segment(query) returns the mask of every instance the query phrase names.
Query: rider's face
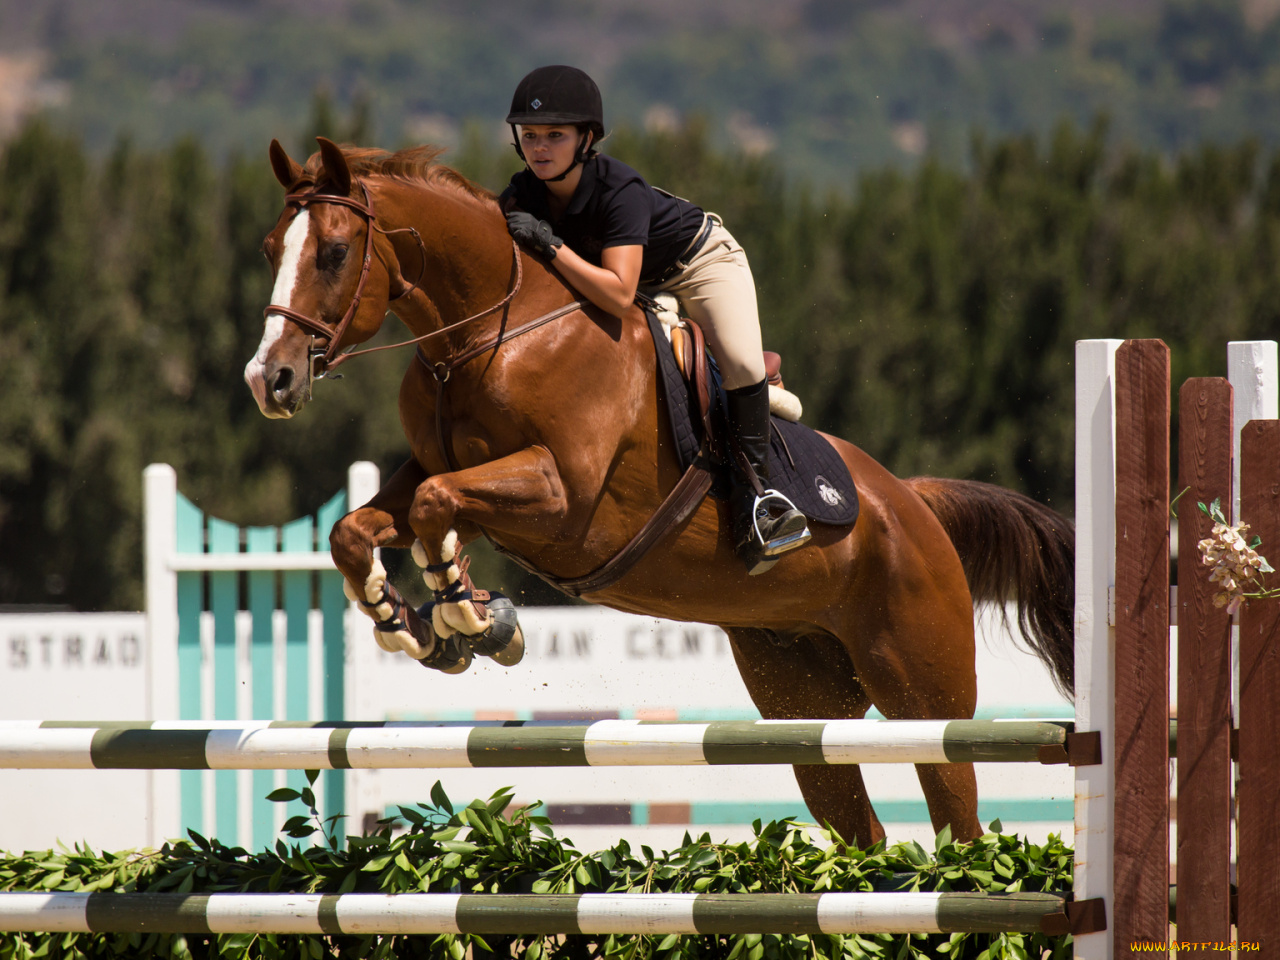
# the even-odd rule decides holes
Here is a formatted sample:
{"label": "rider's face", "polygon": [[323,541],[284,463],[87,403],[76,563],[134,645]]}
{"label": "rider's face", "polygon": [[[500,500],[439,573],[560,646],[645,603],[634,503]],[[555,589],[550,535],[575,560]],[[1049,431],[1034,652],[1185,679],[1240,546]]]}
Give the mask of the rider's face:
{"label": "rider's face", "polygon": [[573,125],[523,125],[519,127],[521,148],[531,170],[542,180],[558,176],[570,168],[582,136]]}

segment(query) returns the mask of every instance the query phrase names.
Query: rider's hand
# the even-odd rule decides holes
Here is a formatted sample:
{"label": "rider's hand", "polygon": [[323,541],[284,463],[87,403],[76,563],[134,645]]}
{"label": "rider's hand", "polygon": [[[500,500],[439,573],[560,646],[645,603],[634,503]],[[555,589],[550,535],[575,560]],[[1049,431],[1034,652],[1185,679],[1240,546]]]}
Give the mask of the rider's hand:
{"label": "rider's hand", "polygon": [[506,214],[509,233],[518,242],[532,248],[549,259],[554,259],[563,241],[554,234],[551,224],[546,221],[540,220],[528,212],[517,210],[512,210]]}

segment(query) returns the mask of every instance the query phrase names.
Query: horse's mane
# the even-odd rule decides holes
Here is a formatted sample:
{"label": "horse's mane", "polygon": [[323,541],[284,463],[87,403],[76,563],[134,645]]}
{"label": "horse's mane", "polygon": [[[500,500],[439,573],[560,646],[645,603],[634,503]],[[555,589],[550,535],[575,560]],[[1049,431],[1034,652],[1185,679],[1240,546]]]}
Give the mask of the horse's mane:
{"label": "horse's mane", "polygon": [[[427,145],[411,147],[393,152],[382,149],[341,144],[341,148],[352,174],[359,177],[380,176],[405,182],[432,185],[445,185],[483,203],[496,203],[496,196],[490,191],[474,183],[450,167],[437,161],[444,148]],[[307,161],[303,168],[304,177],[319,180],[323,170],[321,154],[317,151]]]}

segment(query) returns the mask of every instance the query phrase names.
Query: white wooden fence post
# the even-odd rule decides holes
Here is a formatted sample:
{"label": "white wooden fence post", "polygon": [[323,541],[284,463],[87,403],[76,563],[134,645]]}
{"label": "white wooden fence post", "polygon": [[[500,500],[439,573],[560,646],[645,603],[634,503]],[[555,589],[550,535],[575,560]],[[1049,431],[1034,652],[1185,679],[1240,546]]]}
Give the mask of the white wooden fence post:
{"label": "white wooden fence post", "polygon": [[[1113,915],[1114,699],[1114,629],[1109,611],[1115,583],[1115,357],[1122,340],[1085,340],[1076,344],[1076,478],[1075,501],[1076,542],[1075,609],[1075,698],[1077,731],[1101,731],[1103,764],[1075,767],[1074,893],[1077,900],[1103,897],[1109,925]],[[1082,960],[1110,960],[1114,954],[1110,930],[1076,937],[1074,955]]]}
{"label": "white wooden fence post", "polygon": [[[1239,341],[1228,343],[1228,378],[1233,388],[1233,410],[1231,520],[1234,524],[1240,522],[1240,439],[1243,428],[1250,420],[1280,418],[1280,404],[1277,393],[1280,376],[1276,341]],[[1232,722],[1237,724],[1240,713],[1240,683],[1238,613],[1234,618],[1231,630],[1232,676]],[[1231,881],[1235,881],[1235,858],[1232,854]]]}
{"label": "white wooden fence post", "polygon": [[[375,668],[380,651],[371,634],[371,621],[351,603],[346,614],[346,672],[345,717],[355,720],[383,719],[376,705],[364,700],[374,687],[368,680],[369,671]],[[347,829],[355,834],[361,831],[361,818],[367,813],[376,812],[380,816],[383,809],[379,770],[348,770],[346,783]],[[369,501],[380,489],[380,471],[375,463],[359,460],[351,465],[348,472],[348,510],[355,510]]]}
{"label": "white wooden fence post", "polygon": [[[171,562],[176,546],[176,510],[177,496],[176,473],[169,464],[153,464],[144,469],[144,549],[146,624],[146,719],[178,720],[178,659],[177,654],[178,620],[177,576]],[[177,771],[151,771],[148,775],[147,843],[155,847],[180,832],[179,784]]]}
{"label": "white wooden fence post", "polygon": [[1233,485],[1232,498],[1233,522],[1238,522],[1239,500],[1239,481],[1240,432],[1248,421],[1254,419],[1274,419],[1280,416],[1277,394],[1277,384],[1280,380],[1276,341],[1247,341],[1228,343],[1228,377],[1234,390]]}

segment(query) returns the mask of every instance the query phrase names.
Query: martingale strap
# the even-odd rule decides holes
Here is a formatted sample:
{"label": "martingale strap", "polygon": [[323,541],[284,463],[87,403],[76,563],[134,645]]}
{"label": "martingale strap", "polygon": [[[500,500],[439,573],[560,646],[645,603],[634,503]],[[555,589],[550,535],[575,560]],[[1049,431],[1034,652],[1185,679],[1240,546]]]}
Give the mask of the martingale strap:
{"label": "martingale strap", "polygon": [[459,468],[452,451],[447,411],[447,396],[445,386],[454,370],[473,359],[498,348],[501,344],[587,306],[588,300],[578,299],[507,331],[501,328],[498,334],[446,361],[434,362],[428,358],[420,345],[415,353],[416,358],[434,378],[436,385],[436,435],[442,459],[450,471],[455,471]]}
{"label": "martingale strap", "polygon": [[[506,307],[514,298],[522,285],[523,273],[523,265],[518,244],[513,239],[512,243],[516,277],[508,293],[501,301],[472,315],[441,328],[411,339],[391,344],[348,351],[337,358],[333,365],[334,367],[352,357],[415,344],[419,345],[419,357],[422,342],[441,336]],[[503,338],[499,334],[498,341]]]}

